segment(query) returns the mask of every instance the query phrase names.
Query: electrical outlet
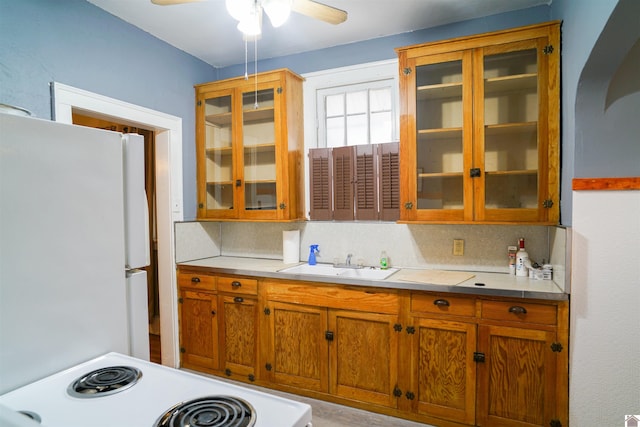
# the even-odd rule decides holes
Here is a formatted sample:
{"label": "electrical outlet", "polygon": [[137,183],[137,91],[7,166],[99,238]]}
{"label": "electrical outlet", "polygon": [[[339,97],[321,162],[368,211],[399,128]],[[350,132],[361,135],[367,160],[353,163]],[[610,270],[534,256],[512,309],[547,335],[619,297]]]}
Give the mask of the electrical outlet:
{"label": "electrical outlet", "polygon": [[462,239],[454,239],[453,242],[453,255],[456,256],[460,256],[464,255],[464,240]]}

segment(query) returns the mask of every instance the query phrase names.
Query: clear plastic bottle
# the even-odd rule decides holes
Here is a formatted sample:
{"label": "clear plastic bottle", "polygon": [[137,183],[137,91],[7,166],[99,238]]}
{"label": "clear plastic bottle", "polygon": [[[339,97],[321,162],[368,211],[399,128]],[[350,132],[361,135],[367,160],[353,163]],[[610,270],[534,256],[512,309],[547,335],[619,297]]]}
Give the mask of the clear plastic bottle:
{"label": "clear plastic bottle", "polygon": [[389,266],[389,260],[386,251],[382,251],[380,257],[380,267],[382,270],[386,270]]}

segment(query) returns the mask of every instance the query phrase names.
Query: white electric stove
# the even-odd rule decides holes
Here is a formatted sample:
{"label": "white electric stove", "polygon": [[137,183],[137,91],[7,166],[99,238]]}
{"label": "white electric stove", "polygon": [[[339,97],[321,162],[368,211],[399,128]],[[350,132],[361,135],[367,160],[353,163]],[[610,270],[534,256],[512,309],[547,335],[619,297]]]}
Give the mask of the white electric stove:
{"label": "white electric stove", "polygon": [[110,353],[78,365],[12,391],[0,396],[0,420],[16,426],[40,425],[50,427],[111,427],[115,426],[148,427],[178,426],[185,427],[311,427],[311,409],[309,405],[232,384],[115,353]]}

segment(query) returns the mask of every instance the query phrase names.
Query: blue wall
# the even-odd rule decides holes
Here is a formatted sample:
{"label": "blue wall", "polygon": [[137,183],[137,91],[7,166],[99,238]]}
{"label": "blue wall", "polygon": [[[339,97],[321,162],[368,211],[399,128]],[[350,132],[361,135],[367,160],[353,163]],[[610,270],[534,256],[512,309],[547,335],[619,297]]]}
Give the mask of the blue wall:
{"label": "blue wall", "polygon": [[49,83],[54,81],[183,118],[183,153],[185,218],[194,218],[196,201],[195,179],[195,132],[194,83],[215,80],[216,71],[213,67],[179,50],[83,0],[0,0],[0,103],[22,106],[40,118],[51,119],[51,103]]}

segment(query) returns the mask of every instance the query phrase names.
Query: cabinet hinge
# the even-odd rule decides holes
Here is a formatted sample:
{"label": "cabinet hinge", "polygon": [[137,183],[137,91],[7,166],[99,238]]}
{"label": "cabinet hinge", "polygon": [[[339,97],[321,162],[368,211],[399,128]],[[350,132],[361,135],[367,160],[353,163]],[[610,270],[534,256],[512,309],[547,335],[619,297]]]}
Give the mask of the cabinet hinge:
{"label": "cabinet hinge", "polygon": [[549,199],[547,199],[543,201],[543,207],[546,208],[551,208],[554,204],[553,200]]}
{"label": "cabinet hinge", "polygon": [[402,324],[394,324],[393,329],[394,327],[394,331],[399,332],[401,332],[403,328],[401,325]]}
{"label": "cabinet hinge", "polygon": [[549,422],[550,427],[562,427],[562,423],[558,420],[556,419],[554,419]]}
{"label": "cabinet hinge", "polygon": [[183,299],[181,296],[179,299],[178,297],[178,301],[181,305],[183,303]]}
{"label": "cabinet hinge", "polygon": [[201,106],[202,105],[202,101],[200,100],[197,101],[197,106]]}
{"label": "cabinet hinge", "polygon": [[548,55],[549,54],[553,53],[554,49],[553,45],[546,45],[543,49],[543,53]]}
{"label": "cabinet hinge", "polygon": [[269,308],[267,307],[265,307],[263,311],[266,316],[267,314],[267,316],[271,314],[271,312]]}
{"label": "cabinet hinge", "polygon": [[412,70],[410,67],[405,67],[403,70],[403,74],[406,76],[410,74],[411,74]]}
{"label": "cabinet hinge", "polygon": [[326,331],[325,334],[325,339],[328,341],[333,341],[334,339],[334,335],[333,331]]}
{"label": "cabinet hinge", "polygon": [[272,369],[272,365],[269,363],[268,362],[265,366],[265,368],[267,371],[271,371]]}
{"label": "cabinet hinge", "polygon": [[551,344],[551,350],[554,352],[560,352],[564,349],[563,348],[562,344],[556,342]]}
{"label": "cabinet hinge", "polygon": [[282,87],[278,87],[277,89],[277,93],[280,94],[284,91],[283,90]]}
{"label": "cabinet hinge", "polygon": [[485,354],[480,352],[474,352],[473,356],[473,360],[476,362],[484,363],[485,361]]}
{"label": "cabinet hinge", "polygon": [[407,334],[415,334],[415,327],[411,326],[407,326],[409,327],[406,327],[406,330]]}
{"label": "cabinet hinge", "polygon": [[404,206],[406,210],[407,209],[412,209],[413,207],[413,203],[411,202],[405,202]]}

